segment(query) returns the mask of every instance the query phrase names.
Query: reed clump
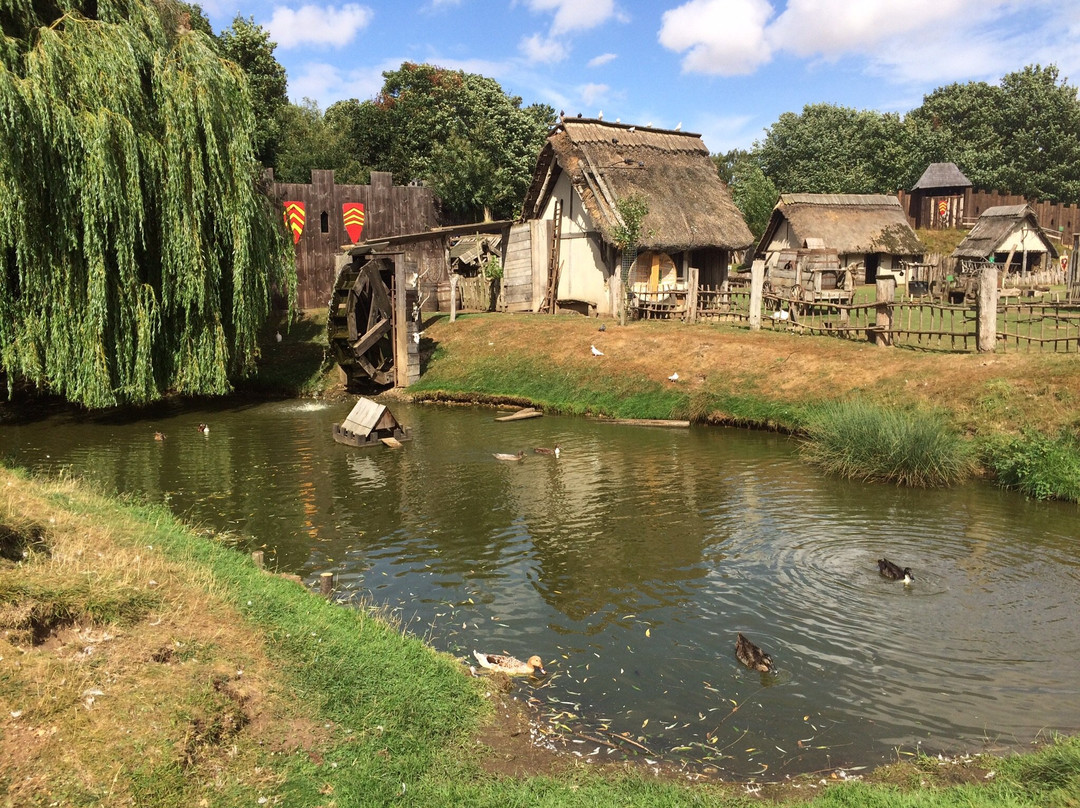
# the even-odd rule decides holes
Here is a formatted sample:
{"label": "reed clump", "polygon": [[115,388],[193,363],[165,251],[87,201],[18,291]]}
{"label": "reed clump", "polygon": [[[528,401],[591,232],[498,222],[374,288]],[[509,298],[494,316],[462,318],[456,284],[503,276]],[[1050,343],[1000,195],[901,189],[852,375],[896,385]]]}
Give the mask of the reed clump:
{"label": "reed clump", "polygon": [[846,478],[924,488],[949,486],[967,480],[976,470],[975,453],[972,444],[952,428],[947,418],[938,413],[923,411],[906,411],[881,407],[859,399],[825,404],[810,411],[805,422],[806,442],[800,447],[804,458],[831,473]]}

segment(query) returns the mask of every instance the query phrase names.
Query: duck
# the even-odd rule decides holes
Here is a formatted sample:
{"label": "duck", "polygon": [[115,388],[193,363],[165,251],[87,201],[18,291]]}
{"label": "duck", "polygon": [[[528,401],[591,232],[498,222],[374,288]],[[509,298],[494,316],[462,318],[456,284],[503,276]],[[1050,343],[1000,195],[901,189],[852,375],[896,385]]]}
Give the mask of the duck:
{"label": "duck", "polygon": [[154,441],[164,441],[166,437],[165,434],[159,431],[154,431]]}
{"label": "duck", "polygon": [[519,461],[523,459],[524,455],[524,449],[515,454],[505,453],[493,453],[493,457],[498,460],[507,461]]}
{"label": "duck", "polygon": [[554,455],[557,459],[560,455],[560,446],[556,443],[554,448],[538,447],[533,449],[535,454]]}
{"label": "duck", "polygon": [[905,585],[909,585],[914,579],[913,573],[909,567],[902,568],[898,565],[885,558],[881,558],[878,562],[879,573],[883,576],[891,580],[902,580]]}
{"label": "duck", "polygon": [[546,674],[541,658],[537,655],[530,656],[527,661],[523,662],[513,656],[497,654],[486,654],[474,650],[473,654],[481,667],[511,675],[533,675],[537,670],[541,674]]}
{"label": "duck", "polygon": [[197,428],[200,433],[204,435],[209,435],[210,429],[208,425],[204,423],[200,423]]}
{"label": "duck", "polygon": [[737,637],[736,648],[736,657],[742,664],[751,669],[763,672],[768,672],[772,670],[773,664],[771,656],[746,638],[740,632]]}

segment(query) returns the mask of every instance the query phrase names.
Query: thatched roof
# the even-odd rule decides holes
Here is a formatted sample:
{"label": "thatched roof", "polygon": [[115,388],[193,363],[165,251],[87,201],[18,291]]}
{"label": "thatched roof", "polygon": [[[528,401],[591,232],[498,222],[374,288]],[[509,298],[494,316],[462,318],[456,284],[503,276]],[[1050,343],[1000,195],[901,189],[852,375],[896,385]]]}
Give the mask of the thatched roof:
{"label": "thatched roof", "polygon": [[973,187],[971,183],[955,164],[951,163],[934,163],[930,164],[918,181],[914,185],[911,190],[930,190],[948,188],[956,188]]}
{"label": "thatched roof", "polygon": [[1056,258],[1058,253],[1052,242],[1047,239],[1039,226],[1034,211],[1027,205],[996,206],[986,209],[968,235],[952,253],[951,257],[984,260],[995,253],[1003,250],[1002,246],[1011,234],[1025,227],[1038,238],[1038,242],[1032,242],[1028,248],[1028,252],[1043,251],[1048,252],[1052,258]]}
{"label": "thatched roof", "polygon": [[811,239],[819,239],[823,245],[841,254],[880,253],[901,256],[922,255],[925,250],[910,225],[899,200],[894,196],[884,195],[824,194],[781,194],[757,249],[757,255],[762,256],[782,223],[787,220],[800,247]]}
{"label": "thatched roof", "polygon": [[700,135],[589,119],[566,119],[553,130],[541,152],[522,212],[525,219],[540,217],[560,172],[566,172],[585,208],[607,242],[613,242],[613,231],[618,223],[617,202],[633,194],[642,195],[648,203],[641,248],[670,252],[711,247],[733,250],[746,249],[754,240],[726,185],[720,179]]}

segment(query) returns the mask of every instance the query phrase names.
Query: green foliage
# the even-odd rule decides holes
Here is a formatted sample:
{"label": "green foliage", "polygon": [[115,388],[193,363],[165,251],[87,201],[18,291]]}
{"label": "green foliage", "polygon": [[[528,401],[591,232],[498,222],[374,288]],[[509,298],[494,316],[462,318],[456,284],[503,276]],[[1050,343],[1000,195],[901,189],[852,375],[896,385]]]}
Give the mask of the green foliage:
{"label": "green foliage", "polygon": [[888,482],[915,487],[942,487],[965,481],[974,471],[974,456],[972,447],[963,437],[949,427],[943,414],[928,412],[906,412],[878,407],[860,400],[851,400],[826,404],[808,414],[805,428],[809,439],[801,447],[806,459],[839,476],[871,482]]}
{"label": "green foliage", "polygon": [[637,193],[632,193],[618,200],[615,205],[622,221],[614,227],[612,234],[612,242],[623,252],[633,251],[638,247],[644,232],[643,222],[649,211],[648,201],[644,195]]}
{"label": "green foliage", "polygon": [[280,145],[285,109],[288,105],[286,69],[272,55],[277,45],[269,40],[269,33],[250,18],[237,16],[229,29],[223,30],[218,39],[221,54],[238,65],[247,77],[255,119],[255,147],[257,159],[265,166],[273,166]]}
{"label": "green foliage", "polygon": [[907,143],[904,127],[898,115],[856,110],[831,104],[806,105],[801,114],[784,113],[767,132],[765,138],[754,145],[754,155],[762,171],[781,193],[893,193],[900,187],[910,187]]}
{"label": "green foliage", "polygon": [[368,184],[371,172],[359,156],[351,152],[348,139],[334,123],[336,105],[323,114],[316,103],[308,98],[300,105],[289,104],[282,112],[283,135],[276,157],[275,178],[278,182],[295,183],[310,183],[312,169],[330,169],[335,171],[335,182],[341,184]]}
{"label": "green foliage", "polygon": [[169,390],[191,394],[222,394],[254,365],[258,329],[269,309],[273,284],[287,292],[293,283],[280,213],[257,188],[258,170],[252,151],[253,118],[246,83],[238,68],[216,55],[210,39],[177,23],[176,7],[147,5],[137,0],[123,7],[103,6],[99,21],[72,14],[59,21],[27,7],[10,12],[23,39],[11,40],[0,56],[0,205],[6,213],[0,223],[0,369],[90,407],[154,400]]}
{"label": "green foliage", "polygon": [[730,188],[734,202],[741,212],[755,239],[759,239],[765,231],[779,196],[776,186],[765,174],[760,165],[749,152],[741,152],[735,160],[730,163],[730,179],[726,180]]}
{"label": "green foliage", "polygon": [[489,212],[496,218],[511,218],[518,213],[538,154],[554,118],[554,110],[546,105],[521,106],[521,98],[508,96],[494,79],[426,64],[403,63],[398,70],[384,72],[384,85],[376,99],[362,103],[354,99],[333,105],[327,112],[328,123],[343,136],[348,152],[371,170],[392,172],[399,182],[425,180],[443,200],[445,208],[455,218],[472,221]]}
{"label": "green foliage", "polygon": [[1038,499],[1055,499],[1080,503],[1080,437],[1074,432],[1062,429],[1055,437],[1028,429],[1019,437],[989,442],[982,451],[984,464],[994,472],[1001,485],[1019,490],[1026,495]]}

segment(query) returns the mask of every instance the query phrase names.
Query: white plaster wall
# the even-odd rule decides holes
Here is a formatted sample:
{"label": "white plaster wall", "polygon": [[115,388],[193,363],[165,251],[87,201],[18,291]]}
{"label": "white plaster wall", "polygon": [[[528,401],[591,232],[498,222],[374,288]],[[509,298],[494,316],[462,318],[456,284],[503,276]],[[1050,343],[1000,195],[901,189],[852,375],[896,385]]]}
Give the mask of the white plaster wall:
{"label": "white plaster wall", "polygon": [[597,229],[586,211],[565,172],[559,176],[542,216],[550,219],[554,214],[555,199],[562,199],[562,228],[559,257],[561,266],[557,298],[585,301],[595,306],[598,315],[611,315],[609,280],[604,269],[598,238],[586,236],[587,232]]}

